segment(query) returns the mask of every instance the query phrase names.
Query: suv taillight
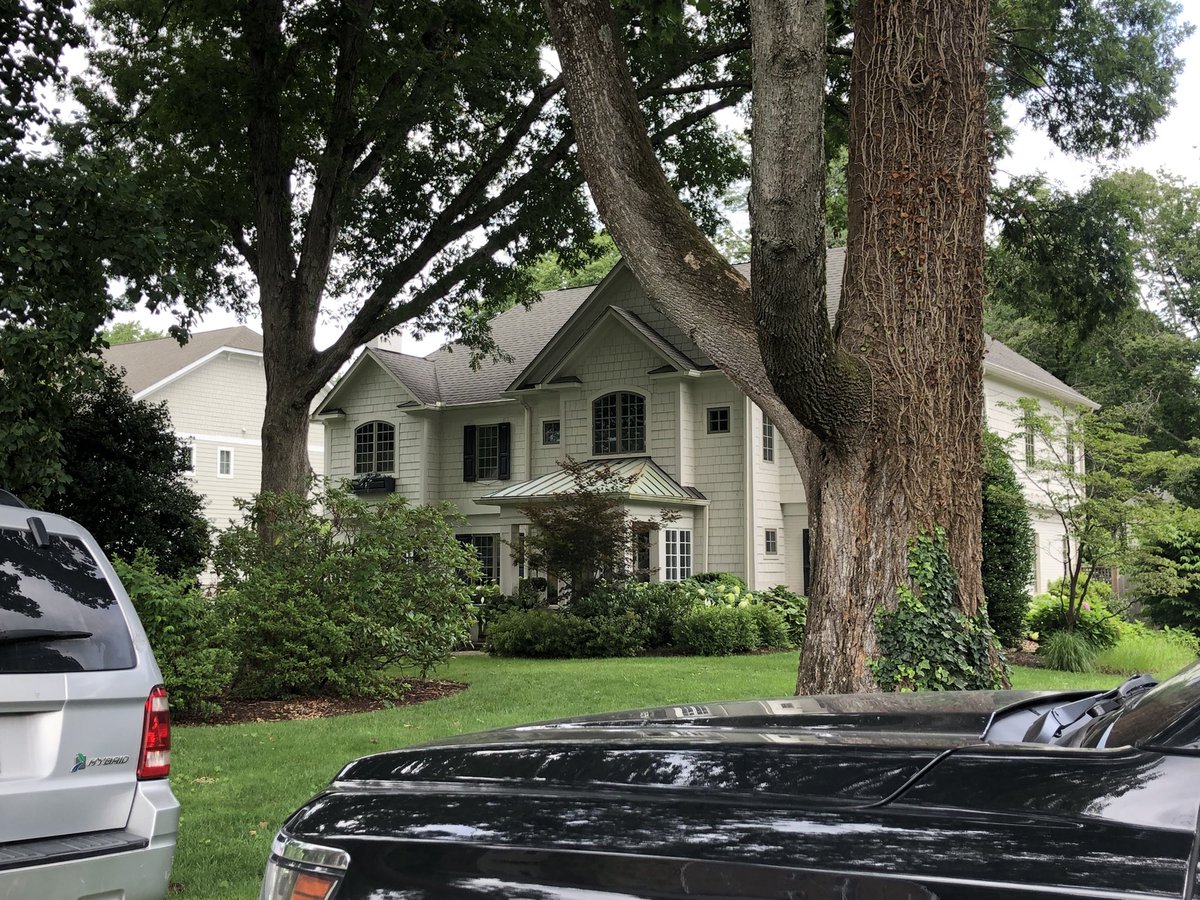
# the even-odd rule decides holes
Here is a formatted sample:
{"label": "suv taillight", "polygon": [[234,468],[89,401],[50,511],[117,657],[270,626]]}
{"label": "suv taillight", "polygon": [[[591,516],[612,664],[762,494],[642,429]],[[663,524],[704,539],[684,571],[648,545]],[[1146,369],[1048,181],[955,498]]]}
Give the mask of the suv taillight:
{"label": "suv taillight", "polygon": [[170,716],[166,688],[160,685],[153,688],[145,704],[142,746],[137,772],[138,779],[152,779],[168,777],[170,770]]}

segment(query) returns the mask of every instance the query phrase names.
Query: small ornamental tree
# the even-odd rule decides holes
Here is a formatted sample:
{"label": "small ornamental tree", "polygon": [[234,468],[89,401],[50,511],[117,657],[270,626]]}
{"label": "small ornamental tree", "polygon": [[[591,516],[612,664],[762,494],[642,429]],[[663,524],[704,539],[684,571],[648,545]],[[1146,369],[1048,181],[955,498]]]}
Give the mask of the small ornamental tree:
{"label": "small ornamental tree", "polygon": [[569,457],[558,464],[573,483],[571,488],[546,501],[528,503],[518,509],[531,523],[524,545],[525,562],[531,568],[559,581],[571,598],[587,598],[600,581],[623,581],[636,571],[636,533],[641,528],[656,529],[675,516],[665,511],[651,521],[639,521],[637,530],[625,507],[625,496],[638,477],[617,475],[610,466],[581,463]]}
{"label": "small ornamental tree", "polygon": [[1146,439],[1129,433],[1106,415],[1065,407],[1047,411],[1027,397],[1017,404],[1027,434],[1023,467],[1035,490],[1033,502],[1049,510],[1064,526],[1063,578],[1053,584],[1053,594],[1063,608],[1064,630],[1074,632],[1094,577],[1103,569],[1126,565],[1136,560],[1140,552],[1129,536],[1157,519],[1168,500],[1155,485],[1159,479],[1180,467],[1177,454],[1168,451],[1144,452]]}
{"label": "small ornamental tree", "polygon": [[1023,635],[1023,622],[1030,600],[1028,588],[1032,576],[1035,538],[1025,500],[1003,440],[993,432],[984,431],[982,491],[983,499],[982,534],[983,548],[982,575],[989,622],[1002,646],[1015,647]]}

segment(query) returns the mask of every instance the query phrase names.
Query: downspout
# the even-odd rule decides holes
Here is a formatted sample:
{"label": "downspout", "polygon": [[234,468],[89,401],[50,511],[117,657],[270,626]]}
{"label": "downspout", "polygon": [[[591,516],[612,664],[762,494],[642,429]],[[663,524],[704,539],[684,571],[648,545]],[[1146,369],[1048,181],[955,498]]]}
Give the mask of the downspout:
{"label": "downspout", "polygon": [[753,448],[753,404],[747,396],[743,395],[744,423],[744,450],[743,461],[745,472],[745,498],[746,510],[745,519],[746,531],[745,538],[746,582],[751,591],[756,590],[755,546],[756,548],[755,489],[754,475],[755,463]]}

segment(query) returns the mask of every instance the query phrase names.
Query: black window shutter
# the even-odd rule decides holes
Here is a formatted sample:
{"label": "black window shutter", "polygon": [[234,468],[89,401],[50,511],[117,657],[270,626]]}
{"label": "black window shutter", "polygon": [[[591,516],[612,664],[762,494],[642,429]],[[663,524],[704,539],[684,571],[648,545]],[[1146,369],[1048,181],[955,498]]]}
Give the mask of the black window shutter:
{"label": "black window shutter", "polygon": [[475,425],[466,425],[464,429],[463,452],[463,481],[472,482],[476,481],[476,433],[477,429]]}
{"label": "black window shutter", "polygon": [[511,423],[506,422],[498,424],[498,480],[507,480],[511,479]]}

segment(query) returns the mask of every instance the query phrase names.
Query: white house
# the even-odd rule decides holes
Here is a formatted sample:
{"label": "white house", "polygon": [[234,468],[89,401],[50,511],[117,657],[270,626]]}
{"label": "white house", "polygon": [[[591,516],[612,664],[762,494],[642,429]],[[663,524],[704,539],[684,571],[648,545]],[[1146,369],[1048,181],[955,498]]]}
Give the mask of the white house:
{"label": "white house", "polygon": [[[172,337],[113,346],[103,354],[107,362],[124,371],[124,381],[137,400],[166,403],[175,431],[189,446],[191,468],[189,476],[205,501],[204,513],[215,529],[227,527],[231,519],[240,519],[234,498],[248,499],[260,489],[262,460],[261,435],[266,399],[262,335],[248,328],[240,326],[193,334],[183,347]],[[315,472],[324,470],[321,424],[310,426],[309,457]]]}
{"label": "white house", "polygon": [[[755,589],[782,583],[804,592],[809,578],[807,511],[803,487],[789,451],[760,410],[734,386],[680,329],[656,311],[623,262],[597,286],[549,292],[529,310],[517,306],[494,319],[494,338],[511,359],[470,369],[470,353],[452,345],[422,358],[394,352],[378,344],[367,349],[329,392],[314,418],[324,423],[326,474],[335,479],[384,472],[378,485],[420,503],[451,501],[466,518],[461,537],[475,545],[490,577],[509,593],[524,572],[512,552],[527,524],[517,509],[532,499],[552,496],[567,486],[557,462],[565,457],[610,464],[621,473],[637,477],[626,500],[633,517],[654,518],[664,507],[677,513],[676,521],[646,536],[640,553],[662,579],[678,579],[700,571],[734,571]],[[1003,434],[1021,429],[1019,419],[999,402],[1028,395],[1051,407],[1060,403],[1095,406],[1086,398],[1005,346],[989,339],[985,372],[988,424]],[[1039,540],[1038,590],[1061,571],[1062,527],[1035,508]],[[828,296],[838,298],[845,251],[832,250],[828,259]]]}

